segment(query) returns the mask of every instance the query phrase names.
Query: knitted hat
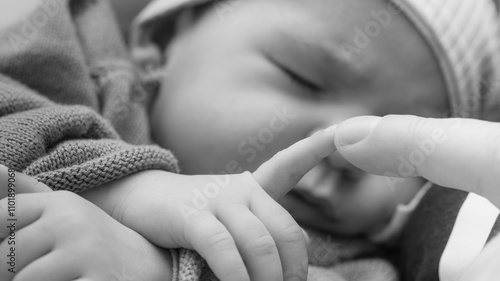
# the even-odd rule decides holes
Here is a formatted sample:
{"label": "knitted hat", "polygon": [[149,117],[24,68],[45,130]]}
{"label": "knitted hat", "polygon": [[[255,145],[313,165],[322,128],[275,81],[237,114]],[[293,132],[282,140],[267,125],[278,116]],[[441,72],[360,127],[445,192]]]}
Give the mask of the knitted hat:
{"label": "knitted hat", "polygon": [[438,59],[446,83],[450,108],[450,116],[489,119],[496,119],[499,104],[500,78],[500,25],[495,1],[491,0],[391,0],[391,2],[401,9],[426,39]]}

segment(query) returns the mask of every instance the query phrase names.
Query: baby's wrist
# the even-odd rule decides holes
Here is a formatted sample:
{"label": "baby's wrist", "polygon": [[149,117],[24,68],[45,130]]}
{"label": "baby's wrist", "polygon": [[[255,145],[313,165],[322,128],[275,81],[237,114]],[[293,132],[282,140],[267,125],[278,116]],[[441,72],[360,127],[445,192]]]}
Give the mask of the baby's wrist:
{"label": "baby's wrist", "polygon": [[144,171],[133,174],[117,180],[112,181],[95,188],[79,193],[82,197],[93,203],[120,222],[123,223],[123,211],[128,208],[130,204],[134,203],[135,192],[140,192],[146,184],[147,187],[149,181],[160,174],[164,174],[168,172],[152,170],[150,171]]}

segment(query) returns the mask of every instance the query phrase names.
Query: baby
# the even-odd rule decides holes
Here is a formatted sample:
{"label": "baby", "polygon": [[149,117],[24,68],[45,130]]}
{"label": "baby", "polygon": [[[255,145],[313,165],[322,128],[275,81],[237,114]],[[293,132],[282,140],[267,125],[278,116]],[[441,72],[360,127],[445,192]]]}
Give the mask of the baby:
{"label": "baby", "polygon": [[[426,41],[398,7],[386,1],[348,1],[338,0],[325,3],[290,1],[237,1],[208,3],[184,12],[178,17],[176,34],[167,45],[154,45],[164,59],[166,76],[152,111],[153,136],[161,144],[172,149],[181,163],[183,172],[189,174],[220,173],[236,173],[255,169],[264,161],[280,150],[324,127],[361,115],[409,114],[432,117],[443,117],[448,109],[446,81],[433,51]],[[346,162],[338,155],[334,155],[308,174],[282,203],[303,224],[333,233],[351,235],[377,232],[390,220],[397,205],[409,203],[424,183],[420,180],[406,180],[403,188],[395,187],[392,179],[364,174]],[[133,47],[137,54],[162,34],[158,32],[151,34],[143,31],[139,44]],[[138,18],[160,30],[162,25],[153,15],[144,21],[147,10]],[[170,15],[177,6],[154,10],[159,15]]]}
{"label": "baby", "polygon": [[[481,16],[481,21],[447,21],[455,26],[438,29],[426,24],[435,9],[405,1],[404,14],[384,1],[302,1],[268,0],[220,2],[190,1],[156,1],[137,19],[137,28],[131,40],[133,55],[149,81],[162,75],[162,88],[151,112],[155,137],[161,144],[174,149],[186,174],[228,172],[228,176],[178,175],[177,160],[167,151],[148,144],[148,125],[142,104],[145,100],[134,78],[134,73],[104,1],[33,1],[34,9],[28,9],[18,17],[8,17],[0,44],[1,76],[1,158],[1,163],[35,177],[55,190],[65,189],[77,192],[104,210],[105,214],[73,194],[56,192],[17,197],[19,201],[45,202],[45,206],[25,203],[21,215],[40,219],[17,234],[25,234],[23,255],[33,262],[20,265],[19,276],[8,275],[9,280],[106,279],[132,265],[141,280],[160,280],[184,277],[206,271],[193,252],[173,250],[167,253],[152,247],[196,249],[221,280],[305,280],[305,271],[294,271],[306,257],[304,238],[295,220],[275,202],[301,175],[333,150],[334,130],[323,131],[258,166],[275,153],[320,129],[358,115],[400,113],[440,117],[450,108],[457,114],[475,117],[480,110],[477,100],[487,87],[479,83],[497,74],[491,67],[500,65],[490,49],[498,50],[497,46],[484,46],[485,36],[499,33],[477,23],[490,22],[493,11],[486,0],[470,14]],[[404,182],[406,189],[399,188],[395,179],[363,175],[344,162],[338,155],[333,155],[308,174],[289,198],[281,201],[300,222],[311,227],[339,234],[378,237],[393,225],[396,207],[414,200],[422,182]],[[455,44],[469,51],[466,62],[457,63],[457,56],[448,56],[447,41],[431,41],[437,37],[456,42],[446,31],[466,30],[463,25],[476,27],[466,31],[475,35],[474,44]],[[445,1],[455,16],[458,1]],[[41,228],[57,234],[43,239]],[[466,11],[478,1],[463,1]],[[182,216],[183,210],[194,214],[189,221]],[[43,249],[53,249],[45,260]],[[467,100],[469,89],[475,99]]]}
{"label": "baby", "polygon": [[[431,7],[430,1],[364,1],[360,0],[310,1],[261,0],[249,1],[180,1],[174,4],[158,1],[152,3],[137,19],[131,43],[137,62],[142,65],[164,65],[164,77],[159,95],[152,109],[152,133],[157,142],[173,151],[179,160],[184,174],[237,173],[247,170],[252,171],[278,151],[324,127],[361,115],[408,114],[429,117],[446,117],[450,116],[479,117],[479,99],[495,89],[488,79],[498,73],[499,57],[494,43],[488,43],[498,27],[493,26],[476,38],[472,47],[463,45],[470,30],[455,45],[446,33],[446,25],[460,30],[467,22],[448,14],[473,3],[469,1],[438,1],[443,7]],[[366,236],[375,242],[393,244],[413,210],[430,186],[420,179],[396,180],[392,178],[364,174],[335,154],[307,174],[291,192],[279,201],[301,225],[339,235]],[[476,13],[493,18],[493,2],[482,1],[488,7]],[[478,28],[484,22],[472,15],[469,27]],[[468,48],[464,69],[456,57],[462,54]],[[175,30],[167,36],[163,30],[175,20]]]}

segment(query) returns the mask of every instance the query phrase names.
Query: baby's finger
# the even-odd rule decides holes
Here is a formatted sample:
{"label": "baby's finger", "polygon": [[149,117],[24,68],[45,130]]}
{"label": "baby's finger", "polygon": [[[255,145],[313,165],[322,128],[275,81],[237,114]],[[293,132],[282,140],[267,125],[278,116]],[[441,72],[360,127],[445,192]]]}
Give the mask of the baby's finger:
{"label": "baby's finger", "polygon": [[303,231],[288,212],[262,191],[260,194],[256,193],[255,197],[250,206],[251,210],[264,224],[273,237],[278,249],[284,274],[284,280],[306,280],[308,271],[308,258],[306,244]]}
{"label": "baby's finger", "polygon": [[54,251],[36,260],[28,265],[18,273],[15,280],[18,281],[31,281],[35,280],[40,281],[66,281],[79,278],[81,274],[79,271],[78,266],[85,261],[78,260],[70,254],[60,251]]}
{"label": "baby's finger", "polygon": [[334,144],[336,125],[327,129],[319,131],[313,135],[298,142],[286,149],[279,152],[269,160],[261,165],[253,174],[256,180],[273,199],[278,200],[297,184],[300,179],[315,166],[320,163],[323,159],[333,153],[336,149]]}
{"label": "baby's finger", "polygon": [[402,177],[421,176],[439,185],[474,192],[484,196],[493,201],[496,205],[500,207],[500,189],[498,185],[500,178],[498,171],[500,164],[500,124],[472,119],[442,119],[422,118],[414,116],[404,116],[390,115],[382,118],[365,116],[353,118],[338,125],[335,143],[340,154],[347,160],[358,167],[370,173],[393,177]]}
{"label": "baby's finger", "polygon": [[189,222],[185,226],[184,234],[185,240],[190,244],[185,247],[196,250],[207,262],[211,269],[221,281],[251,281],[242,258],[239,253],[234,240],[224,225],[211,214],[207,212],[202,212],[191,217]]}
{"label": "baby's finger", "polygon": [[283,281],[283,272],[279,253],[273,238],[261,221],[245,206],[241,205],[228,205],[218,209],[217,213],[217,217],[225,226],[233,236],[238,249],[244,261],[251,280]]}
{"label": "baby's finger", "polygon": [[16,171],[5,166],[0,164],[0,199],[8,196],[12,196],[15,194],[29,193],[42,192],[48,192],[52,190],[44,184],[39,182],[35,179],[22,173],[16,172]]}

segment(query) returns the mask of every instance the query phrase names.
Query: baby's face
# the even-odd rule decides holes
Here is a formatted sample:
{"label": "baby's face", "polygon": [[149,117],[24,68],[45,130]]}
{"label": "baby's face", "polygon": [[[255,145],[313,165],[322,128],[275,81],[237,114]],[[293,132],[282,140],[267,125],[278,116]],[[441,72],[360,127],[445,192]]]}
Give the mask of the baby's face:
{"label": "baby's face", "polygon": [[[158,143],[173,150],[179,160],[183,172],[189,174],[252,171],[276,153],[319,129],[358,115],[410,114],[433,117],[442,117],[447,108],[444,84],[438,65],[426,43],[416,30],[402,14],[395,14],[383,0],[236,0],[208,6],[194,21],[186,19],[182,31],[166,51],[169,59],[166,70],[169,74],[163,82],[161,91],[152,113],[153,134]],[[282,202],[300,223],[335,233],[356,234],[370,232],[388,221],[397,203],[408,202],[421,184],[418,180],[409,180],[393,189],[386,178],[364,174],[349,165],[339,155],[334,155],[309,173]],[[379,23],[375,14],[391,15]]]}

